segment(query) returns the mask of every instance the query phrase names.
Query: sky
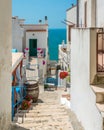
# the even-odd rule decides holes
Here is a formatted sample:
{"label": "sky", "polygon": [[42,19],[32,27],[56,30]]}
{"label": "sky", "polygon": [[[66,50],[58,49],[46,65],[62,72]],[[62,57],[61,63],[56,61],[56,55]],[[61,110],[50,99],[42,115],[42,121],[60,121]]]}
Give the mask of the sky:
{"label": "sky", "polygon": [[72,3],[74,3],[75,5],[76,0],[12,0],[12,16],[20,16],[18,17],[26,20],[25,23],[30,24],[37,24],[40,18],[44,23],[44,17],[47,16],[48,18],[49,29],[50,28],[65,28],[66,26],[65,24],[60,21],[64,21],[65,18],[66,20],[66,10],[71,7]]}

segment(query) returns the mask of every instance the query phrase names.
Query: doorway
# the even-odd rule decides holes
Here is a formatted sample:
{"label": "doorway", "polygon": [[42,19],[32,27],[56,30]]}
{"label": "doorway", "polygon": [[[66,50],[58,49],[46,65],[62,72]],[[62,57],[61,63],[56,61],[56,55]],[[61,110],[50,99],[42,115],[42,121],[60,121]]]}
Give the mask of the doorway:
{"label": "doorway", "polygon": [[33,56],[37,57],[37,39],[29,39],[29,56]]}

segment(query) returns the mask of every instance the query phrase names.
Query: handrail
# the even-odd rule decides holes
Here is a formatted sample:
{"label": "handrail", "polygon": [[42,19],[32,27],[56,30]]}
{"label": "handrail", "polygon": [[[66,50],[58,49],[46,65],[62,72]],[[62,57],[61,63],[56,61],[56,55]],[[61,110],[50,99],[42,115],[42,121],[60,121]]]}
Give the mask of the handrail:
{"label": "handrail", "polygon": [[[16,86],[12,86],[12,121],[15,114],[15,110],[14,110],[16,106],[17,106],[22,103],[22,102],[26,95],[26,90],[24,85],[20,85]],[[20,99],[18,100],[17,94],[18,95]],[[15,93],[16,95],[16,99],[15,98]],[[16,101],[16,102],[15,104],[15,99]],[[17,109],[18,109],[18,108],[17,107]]]}

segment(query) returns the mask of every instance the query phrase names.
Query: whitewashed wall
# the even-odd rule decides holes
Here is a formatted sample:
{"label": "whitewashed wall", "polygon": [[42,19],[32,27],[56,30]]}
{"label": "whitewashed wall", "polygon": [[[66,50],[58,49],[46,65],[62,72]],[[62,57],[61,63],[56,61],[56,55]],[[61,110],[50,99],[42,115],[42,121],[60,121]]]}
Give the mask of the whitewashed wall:
{"label": "whitewashed wall", "polygon": [[[47,33],[45,32],[36,32],[32,31],[34,32],[26,32],[26,47],[30,48],[29,47],[29,39],[37,39],[37,48],[47,48]],[[33,36],[33,34],[34,34],[34,35]]]}
{"label": "whitewashed wall", "polygon": [[104,0],[97,0],[96,3],[96,26],[99,27],[104,27]]}
{"label": "whitewashed wall", "polygon": [[104,8],[104,1],[103,0],[80,0],[79,3],[79,23],[81,27],[81,23],[83,27],[84,21],[84,5],[85,1],[87,1],[87,27],[96,27],[94,26],[99,27],[104,27],[104,14],[103,16],[104,12],[103,14],[104,10],[103,12]]}
{"label": "whitewashed wall", "polygon": [[[26,47],[30,48],[29,47],[29,39],[37,39],[37,48],[46,48],[46,59],[48,58],[48,54],[47,56],[48,52],[48,42],[47,44],[48,40],[47,42],[48,38],[48,33],[46,32],[26,32]],[[34,35],[33,36],[33,34],[34,34]]]}
{"label": "whitewashed wall", "polygon": [[[47,32],[26,32],[26,47],[30,48],[29,47],[29,39],[37,39],[37,48],[46,48],[46,57],[41,59],[38,59],[38,62],[40,66],[43,65],[41,64],[43,60],[46,62],[48,58],[48,53],[47,55],[48,51],[48,45],[47,41],[48,37],[48,33]],[[47,70],[46,67],[47,69],[47,62],[44,66],[44,70],[42,66],[43,71],[43,75],[45,75]],[[34,33],[34,35],[32,34]]]}
{"label": "whitewashed wall", "polygon": [[24,33],[24,29],[20,27],[20,22],[18,18],[19,17],[15,17],[15,18],[16,19],[12,18],[12,48],[16,48],[19,52],[21,52],[23,51],[23,39]]}
{"label": "whitewashed wall", "polygon": [[66,19],[76,24],[76,11],[77,13],[76,8],[77,10],[76,6],[69,8],[66,12]]}
{"label": "whitewashed wall", "polygon": [[85,17],[85,13],[84,6],[86,1],[87,1],[87,27],[95,27],[95,9],[96,5],[95,7],[96,3],[95,5],[96,1],[96,0],[79,0],[79,25],[80,27],[84,27],[85,22],[84,17]]}
{"label": "whitewashed wall", "polygon": [[[43,80],[47,72],[47,60],[44,58],[38,58],[38,60],[39,68],[40,73],[39,72],[38,72],[40,76],[40,74],[41,73],[43,73]],[[44,66],[43,64],[43,59],[45,62]]]}
{"label": "whitewashed wall", "polygon": [[[80,28],[82,29],[72,29],[72,33],[71,38],[72,36],[71,49],[71,108],[75,113],[85,129],[86,130],[102,130],[102,118],[95,104],[96,102],[96,97],[92,90],[90,86],[90,81],[94,76],[95,72],[96,74],[95,60],[95,56],[97,55],[93,55],[97,52],[95,51],[96,41],[96,30],[92,29],[86,29]],[[94,67],[94,69],[91,68]],[[76,39],[75,37],[76,35]]]}
{"label": "whitewashed wall", "polygon": [[[76,24],[76,15],[77,17],[76,13],[77,11],[76,10],[76,6],[75,6],[71,8],[66,11],[66,19],[69,21],[74,22],[72,23]],[[69,43],[68,37],[69,37],[68,25],[67,26],[67,43]],[[67,22],[67,24],[70,24],[70,23]]]}
{"label": "whitewashed wall", "polygon": [[0,130],[10,130],[11,116],[11,71],[12,63],[11,50],[12,38],[11,33],[12,35],[12,30],[11,11],[12,7],[11,6],[12,4],[11,0],[1,0],[0,3]]}

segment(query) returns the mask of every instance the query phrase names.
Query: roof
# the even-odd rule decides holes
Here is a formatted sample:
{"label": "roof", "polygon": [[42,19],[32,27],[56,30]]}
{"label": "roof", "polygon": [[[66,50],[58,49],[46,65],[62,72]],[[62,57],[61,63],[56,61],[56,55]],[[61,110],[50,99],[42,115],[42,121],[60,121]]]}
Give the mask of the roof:
{"label": "roof", "polygon": [[44,24],[40,23],[42,24],[21,24],[21,26],[48,26],[48,24]]}
{"label": "roof", "polygon": [[67,9],[66,11],[68,11],[72,9],[73,8],[77,7],[77,5],[73,5],[73,6]]}

